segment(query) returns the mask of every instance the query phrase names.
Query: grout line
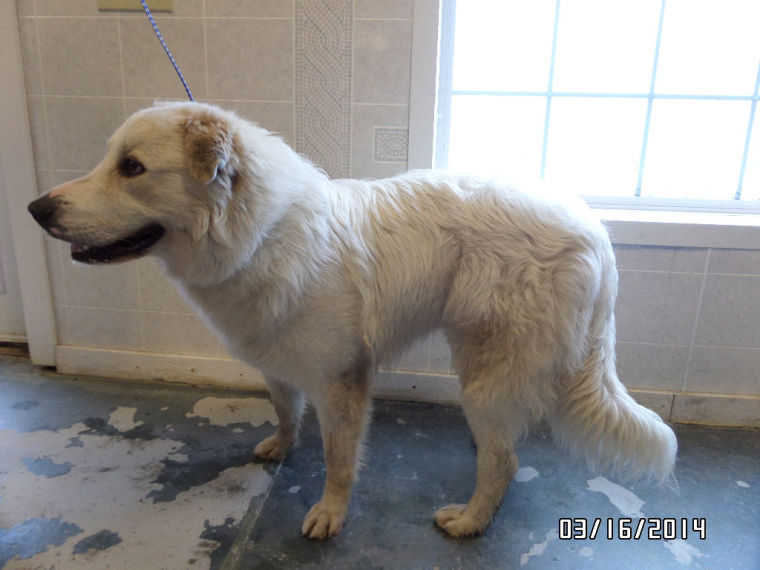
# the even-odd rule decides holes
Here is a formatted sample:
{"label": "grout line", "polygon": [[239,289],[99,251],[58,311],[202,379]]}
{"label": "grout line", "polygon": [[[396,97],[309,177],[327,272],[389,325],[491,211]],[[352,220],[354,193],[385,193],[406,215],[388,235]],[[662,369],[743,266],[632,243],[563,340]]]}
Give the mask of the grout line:
{"label": "grout line", "polygon": [[701,311],[708,273],[712,250],[708,248],[704,264],[704,268],[700,290],[697,302],[697,308],[694,321],[688,355],[681,390],[686,392],[693,357]]}
{"label": "grout line", "polygon": [[628,272],[661,274],[678,275],[703,275],[703,271],[676,271],[666,270],[644,269],[635,269],[617,268],[618,273],[624,273]]}
{"label": "grout line", "polygon": [[[45,95],[49,98],[70,99],[98,99],[109,100],[122,99],[131,100],[154,99],[165,100],[186,101],[188,98],[176,97],[158,97],[150,95],[117,96],[101,95],[53,94],[55,95]],[[294,101],[287,99],[280,100],[262,99],[242,99],[212,98],[216,101],[221,101],[249,103],[273,103],[292,104]],[[41,93],[39,94],[30,94],[30,96],[40,97],[44,95]]]}
{"label": "grout line", "polygon": [[363,17],[358,17],[358,18],[354,16],[353,21],[356,22],[365,22],[363,21],[372,22],[413,22],[413,18],[385,18],[379,17],[375,18]]}
{"label": "grout line", "polygon": [[[350,56],[348,86],[348,103],[349,109],[348,116],[349,120],[348,131],[348,162],[347,166],[348,172],[346,174],[349,178],[352,176],[354,164],[353,142],[353,127],[355,123],[354,92],[355,66],[356,22],[360,20],[356,18],[355,2],[351,1],[351,17],[350,22],[351,26],[349,52]],[[373,155],[375,150],[373,145]]]}
{"label": "grout line", "polygon": [[203,37],[204,66],[205,84],[205,99],[208,101],[210,97],[210,82],[209,77],[208,54],[208,35],[207,26],[208,20],[207,15],[206,0],[203,0],[202,5],[202,15]]}
{"label": "grout line", "polygon": [[117,19],[117,32],[118,52],[120,71],[121,95],[123,119],[126,119],[127,115],[126,96],[123,49],[122,40],[121,18],[120,15]]}
{"label": "grout line", "polygon": [[292,59],[293,63],[292,82],[292,99],[293,107],[292,111],[293,127],[293,138],[292,145],[296,152],[301,152],[304,150],[298,148],[298,133],[299,129],[297,120],[298,116],[297,82],[298,76],[297,68],[298,64],[297,35],[298,9],[296,0],[292,0],[292,9],[293,13],[292,24],[292,35],[293,39],[292,46]]}
{"label": "grout line", "polygon": [[[618,272],[621,273],[629,272],[631,273],[635,272],[661,274],[684,275],[703,275],[703,272],[691,271],[674,271],[664,270],[642,269],[638,269],[618,268]],[[760,278],[760,273],[738,273],[716,272],[707,271],[708,275],[727,277],[752,278]],[[738,248],[728,248],[731,249],[740,249]]]}
{"label": "grout line", "polygon": [[[77,20],[90,19],[101,20],[122,17],[126,19],[141,19],[145,18],[145,14],[140,10],[133,13],[124,11],[110,11],[102,13],[87,15],[42,15],[37,17],[41,19],[56,20],[62,20],[66,19]],[[182,16],[164,12],[158,12],[153,15],[157,15],[163,19],[184,20],[200,20],[204,19],[213,20],[250,20],[273,21],[281,21],[293,19],[289,16],[206,16],[202,15],[192,16]]]}
{"label": "grout line", "polygon": [[[42,103],[42,109],[46,143],[44,163],[52,167],[52,148],[49,125],[50,125],[47,101],[48,96],[46,91],[45,82],[45,77],[41,50],[39,25],[36,15],[37,9],[36,2],[33,3],[35,14],[34,22],[35,39],[37,50],[37,55]],[[35,164],[35,170],[39,170],[38,164]]]}

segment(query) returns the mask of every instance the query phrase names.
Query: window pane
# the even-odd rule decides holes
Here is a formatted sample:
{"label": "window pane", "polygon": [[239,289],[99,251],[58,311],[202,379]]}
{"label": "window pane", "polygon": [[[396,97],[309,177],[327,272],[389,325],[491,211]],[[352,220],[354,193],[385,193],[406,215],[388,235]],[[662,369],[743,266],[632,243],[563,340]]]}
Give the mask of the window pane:
{"label": "window pane", "polygon": [[731,94],[748,95],[753,93],[760,53],[760,2],[752,0],[667,0],[665,11],[656,84],[656,93],[701,94]]}
{"label": "window pane", "polygon": [[636,186],[646,113],[646,100],[630,99],[570,98],[554,97],[552,104],[545,177],[559,188],[565,188],[576,193],[590,195],[633,196]]}
{"label": "window pane", "polygon": [[642,196],[713,199],[732,199],[737,186],[750,109],[750,101],[725,101],[657,100],[653,103],[648,145],[642,187]]}
{"label": "window pane", "polygon": [[745,170],[745,173],[742,188],[741,199],[745,200],[760,200],[760,108],[757,108],[755,114]]}
{"label": "window pane", "polygon": [[453,90],[490,90],[545,91],[548,85],[555,6],[554,0],[532,0],[528,2],[509,0],[468,0],[457,2],[453,78]]}
{"label": "window pane", "polygon": [[545,113],[545,99],[541,97],[499,97],[454,95],[452,99],[449,169],[481,175],[501,174],[512,179],[536,179],[539,175]]}
{"label": "window pane", "polygon": [[560,5],[554,81],[554,90],[577,92],[648,93],[650,88],[660,10],[660,0],[574,0]]}

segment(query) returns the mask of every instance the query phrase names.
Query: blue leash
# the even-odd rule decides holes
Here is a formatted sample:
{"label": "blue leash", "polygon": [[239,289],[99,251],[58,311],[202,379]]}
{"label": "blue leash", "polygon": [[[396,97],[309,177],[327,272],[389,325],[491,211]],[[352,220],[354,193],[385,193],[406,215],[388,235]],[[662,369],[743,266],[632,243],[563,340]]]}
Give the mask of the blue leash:
{"label": "blue leash", "polygon": [[188,97],[190,101],[195,101],[189,87],[180,69],[166,43],[161,33],[145,0],[141,0],[141,3],[145,12],[148,17],[156,35],[163,47],[183,85]]}

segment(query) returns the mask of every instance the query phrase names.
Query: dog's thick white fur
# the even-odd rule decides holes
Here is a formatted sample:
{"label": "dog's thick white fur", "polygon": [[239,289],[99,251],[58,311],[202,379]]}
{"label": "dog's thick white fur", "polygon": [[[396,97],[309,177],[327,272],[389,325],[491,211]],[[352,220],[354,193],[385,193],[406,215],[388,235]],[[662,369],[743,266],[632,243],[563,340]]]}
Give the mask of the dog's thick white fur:
{"label": "dog's thick white fur", "polygon": [[[595,468],[665,481],[672,473],[677,445],[673,431],[653,412],[635,403],[616,376],[614,309],[617,286],[615,262],[607,232],[582,203],[525,193],[504,184],[427,171],[376,181],[330,180],[271,133],[218,108],[195,103],[157,105],[132,115],[111,138],[105,158],[89,175],[56,188],[29,207],[53,236],[72,242],[72,250],[92,261],[120,260],[150,252],[161,260],[168,274],[221,338],[232,354],[264,371],[279,421],[275,434],[256,445],[255,456],[280,461],[296,440],[305,396],[316,409],[323,437],[327,474],[322,499],[307,513],[301,532],[311,538],[325,538],[341,531],[370,412],[370,376],[375,366],[394,357],[416,338],[440,327],[446,334],[460,381],[462,404],[477,446],[477,484],[468,505],[447,505],[435,513],[435,523],[452,536],[474,535],[486,529],[519,465],[513,446],[531,421],[546,416],[560,444]],[[123,254],[123,239],[153,225],[165,232]]]}

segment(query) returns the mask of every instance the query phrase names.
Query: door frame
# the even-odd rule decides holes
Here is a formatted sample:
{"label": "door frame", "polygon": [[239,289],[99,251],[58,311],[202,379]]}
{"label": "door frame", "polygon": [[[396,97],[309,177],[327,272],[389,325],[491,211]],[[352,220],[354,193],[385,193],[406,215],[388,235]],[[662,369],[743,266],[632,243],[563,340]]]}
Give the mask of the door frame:
{"label": "door frame", "polygon": [[0,138],[0,157],[4,186],[6,190],[12,238],[12,245],[16,260],[28,344],[32,362],[39,365],[54,366],[57,341],[51,288],[46,259],[43,233],[26,210],[26,205],[38,196],[35,167],[22,65],[17,13],[14,0],[0,0],[0,85],[2,85],[3,103],[0,107],[0,122],[3,126],[3,134]]}

